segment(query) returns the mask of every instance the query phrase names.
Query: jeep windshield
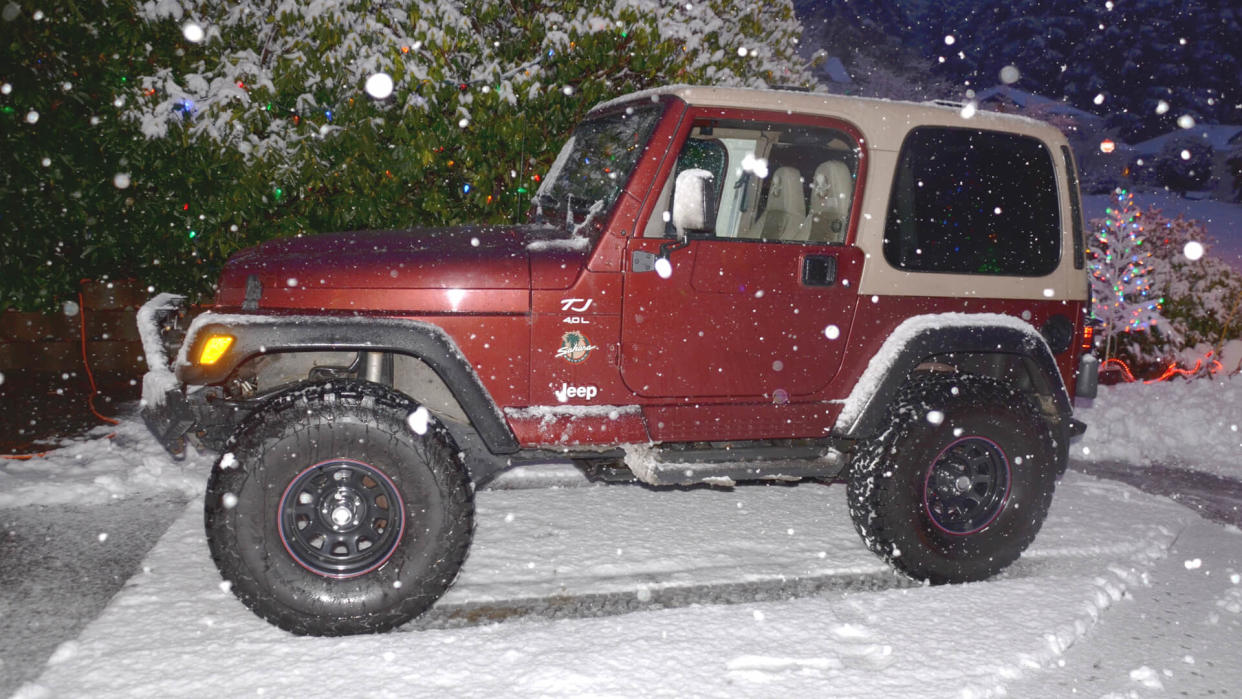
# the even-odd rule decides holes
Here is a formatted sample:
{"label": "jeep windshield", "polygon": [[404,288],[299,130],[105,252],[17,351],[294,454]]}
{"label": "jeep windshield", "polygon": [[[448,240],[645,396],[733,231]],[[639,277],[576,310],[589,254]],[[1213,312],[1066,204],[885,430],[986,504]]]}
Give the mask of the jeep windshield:
{"label": "jeep windshield", "polygon": [[551,212],[565,212],[567,223],[576,222],[580,225],[610,210],[632,174],[663,111],[663,104],[649,103],[641,105],[632,105],[591,118],[579,124],[563,147],[533,199],[537,215],[556,221]]}

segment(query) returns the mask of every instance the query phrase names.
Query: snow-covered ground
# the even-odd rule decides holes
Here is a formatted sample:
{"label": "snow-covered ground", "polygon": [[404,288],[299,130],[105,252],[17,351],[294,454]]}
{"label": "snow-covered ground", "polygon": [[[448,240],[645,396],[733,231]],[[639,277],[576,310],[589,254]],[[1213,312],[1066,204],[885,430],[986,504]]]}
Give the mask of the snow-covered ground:
{"label": "snow-covered ground", "polygon": [[144,495],[177,494],[187,498],[200,496],[203,492],[213,459],[208,455],[191,454],[184,462],[174,461],[154,439],[136,413],[131,411],[116,426],[102,425],[83,438],[67,441],[62,447],[49,452],[44,457],[24,461],[12,460],[0,461],[0,508],[18,507],[31,504],[55,505],[64,504],[96,505],[118,499]]}
{"label": "snow-covered ground", "polygon": [[1071,447],[1072,458],[1087,461],[1116,461],[1136,465],[1158,464],[1200,471],[1242,480],[1242,375],[1190,381],[1180,380],[1146,384],[1140,382],[1101,387],[1100,397],[1089,406],[1079,406],[1075,415],[1089,425],[1088,432]]}
{"label": "snow-covered ground", "polygon": [[[934,589],[900,581],[863,547],[850,524],[842,487],[813,484],[663,491],[627,486],[480,491],[475,547],[457,584],[430,615],[400,634],[340,639],[296,638],[252,616],[221,584],[203,541],[200,495],[210,459],[197,455],[179,464],[166,457],[138,421],[131,418],[38,459],[0,464],[0,508],[42,501],[80,505],[141,496],[195,497],[100,616],[53,653],[41,675],[18,690],[18,696],[403,696],[415,691],[456,696],[536,695],[841,696],[1122,696],[1227,690],[1242,685],[1235,649],[1242,638],[1242,532],[1201,519],[1182,505],[1072,472],[1062,481],[1045,529],[1021,561],[995,581]],[[1075,446],[1075,458],[1174,463],[1240,478],[1242,378],[1103,388],[1094,405],[1079,412],[1092,428]]]}
{"label": "snow-covered ground", "polygon": [[[45,672],[18,696],[180,696],[193,695],[406,696],[412,691],[459,696],[963,696],[999,695],[1007,684],[1055,672],[1069,650],[1089,636],[1114,606],[1134,605],[1176,540],[1197,518],[1187,510],[1118,485],[1073,475],[1065,480],[1044,533],[1018,566],[995,582],[957,587],[909,587],[898,580],[860,544],[849,522],[840,486],[807,485],[657,493],[633,487],[482,492],[476,546],[460,581],[444,599],[434,627],[383,636],[332,639],[291,637],[251,615],[223,588],[206,552],[199,504],[191,504],[97,621],[54,653]],[[1238,603],[1241,535],[1213,526],[1208,546],[1224,553],[1170,566],[1186,577],[1215,576],[1212,596],[1186,605],[1183,629],[1197,639],[1192,649],[1151,649],[1145,641],[1122,649],[1133,658],[1105,687],[1140,690],[1150,680],[1170,685],[1196,663],[1227,660],[1214,651],[1238,636],[1239,615],[1224,608]],[[753,583],[756,600],[714,605],[708,586]],[[765,585],[794,580],[821,581],[821,588],[765,596]],[[659,609],[677,590],[688,590],[686,607]],[[596,617],[596,604],[618,604],[611,595],[630,606]],[[456,628],[460,617],[480,622]],[[545,609],[526,603],[546,599]]]}

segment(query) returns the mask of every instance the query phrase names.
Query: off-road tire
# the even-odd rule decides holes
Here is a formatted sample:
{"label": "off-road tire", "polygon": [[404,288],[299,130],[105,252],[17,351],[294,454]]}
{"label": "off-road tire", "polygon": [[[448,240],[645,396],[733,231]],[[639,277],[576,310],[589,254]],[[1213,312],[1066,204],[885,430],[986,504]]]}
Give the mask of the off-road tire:
{"label": "off-road tire", "polygon": [[308,384],[278,395],[254,411],[235,431],[212,471],[205,500],[205,525],[212,558],[235,595],[254,612],[275,625],[296,634],[330,636],[388,631],[426,611],[450,587],[466,557],[472,536],[474,508],[467,472],[451,436],[433,417],[410,419],[420,406],[409,398],[378,384],[351,379]]}
{"label": "off-road tire", "polygon": [[856,530],[871,550],[909,577],[934,584],[970,582],[986,579],[1013,563],[1034,539],[1046,516],[1061,467],[1060,452],[1047,423],[1026,395],[1006,384],[983,377],[962,375],[911,380],[890,407],[886,430],[863,445],[852,461],[848,486],[849,508]]}

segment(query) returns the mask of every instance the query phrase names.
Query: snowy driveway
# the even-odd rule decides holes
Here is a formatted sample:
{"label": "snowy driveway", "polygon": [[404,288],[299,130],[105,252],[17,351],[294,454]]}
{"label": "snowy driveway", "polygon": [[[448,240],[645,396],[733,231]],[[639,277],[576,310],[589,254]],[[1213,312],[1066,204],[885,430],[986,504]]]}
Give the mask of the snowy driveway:
{"label": "snowy driveway", "polygon": [[[999,579],[967,586],[927,588],[900,581],[860,544],[847,515],[842,486],[813,484],[656,492],[633,486],[481,491],[475,546],[456,586],[427,617],[392,635],[340,639],[294,638],[262,622],[222,588],[202,537],[201,495],[211,458],[172,462],[132,415],[120,425],[71,442],[41,459],[0,464],[0,504],[9,530],[0,550],[10,568],[0,593],[8,604],[1,648],[22,649],[0,659],[0,693],[29,680],[18,696],[410,696],[649,696],[1141,696],[1222,694],[1242,686],[1242,531],[1204,518],[1236,522],[1240,501],[1242,380],[1106,387],[1094,406],[1079,409],[1091,429],[1072,448],[1080,468],[1174,497],[1205,514],[1120,483],[1070,471],[1060,486],[1045,528],[1022,560]],[[160,537],[123,586],[119,582],[156,537]],[[64,555],[41,559],[40,545]],[[145,503],[187,502],[174,509]]]}
{"label": "snowy driveway", "polygon": [[[1210,655],[1240,640],[1242,535],[1203,521],[1186,508],[1118,484],[1070,473],[1062,483],[1045,529],[1021,562],[996,581],[964,586],[931,588],[902,584],[860,544],[849,521],[841,486],[749,487],[663,492],[621,487],[479,492],[476,543],[461,578],[428,619],[405,633],[341,639],[293,638],[253,616],[223,588],[205,547],[199,502],[191,502],[106,610],[74,640],[61,645],[38,680],[18,695],[87,696],[408,696],[412,691],[453,696],[542,695],[577,696],[986,696],[1012,687],[1060,686],[1067,695],[1081,679],[1057,667],[1110,636],[1099,621],[1129,613],[1154,584],[1194,589],[1173,648],[1149,648],[1144,640],[1123,639],[1112,674],[1099,677],[1091,695],[1174,687],[1197,672],[1219,687],[1236,686],[1242,671],[1211,666]],[[1214,555],[1192,561],[1170,560],[1171,546],[1190,530]],[[1149,611],[1169,604],[1164,595]]]}

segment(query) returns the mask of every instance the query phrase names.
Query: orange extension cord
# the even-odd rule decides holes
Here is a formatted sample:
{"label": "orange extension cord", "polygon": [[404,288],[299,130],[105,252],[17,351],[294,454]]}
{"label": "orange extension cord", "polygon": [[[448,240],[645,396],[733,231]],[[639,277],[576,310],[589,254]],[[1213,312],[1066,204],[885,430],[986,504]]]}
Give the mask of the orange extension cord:
{"label": "orange extension cord", "polygon": [[[93,415],[102,421],[116,426],[120,421],[105,416],[98,412],[94,405],[93,400],[98,391],[89,362],[87,351],[87,343],[85,323],[86,310],[82,293],[79,291],[78,295],[79,307],[81,347],[83,362],[91,390],[87,400],[88,407]],[[15,455],[0,455],[0,458],[11,460],[28,460],[36,458],[43,458],[48,452],[38,452],[38,453]],[[115,432],[106,436],[109,440],[114,437]]]}

